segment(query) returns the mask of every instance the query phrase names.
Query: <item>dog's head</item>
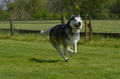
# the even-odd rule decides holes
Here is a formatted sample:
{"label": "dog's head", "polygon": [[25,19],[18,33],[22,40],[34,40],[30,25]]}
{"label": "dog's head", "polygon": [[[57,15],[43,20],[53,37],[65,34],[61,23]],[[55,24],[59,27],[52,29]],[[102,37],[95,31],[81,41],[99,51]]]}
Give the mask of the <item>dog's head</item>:
{"label": "dog's head", "polygon": [[78,16],[72,16],[68,23],[70,24],[68,25],[70,25],[72,29],[80,30],[82,27],[82,20],[80,16],[81,15],[76,15]]}

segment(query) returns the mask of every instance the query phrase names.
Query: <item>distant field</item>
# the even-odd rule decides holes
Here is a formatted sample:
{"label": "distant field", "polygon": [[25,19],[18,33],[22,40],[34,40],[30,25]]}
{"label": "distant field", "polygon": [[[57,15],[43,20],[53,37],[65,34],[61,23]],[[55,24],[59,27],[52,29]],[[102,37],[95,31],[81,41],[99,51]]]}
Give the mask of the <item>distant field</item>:
{"label": "distant field", "polygon": [[120,33],[120,20],[92,20],[93,31],[95,32],[99,32],[102,33],[100,32],[107,33]]}
{"label": "distant field", "polygon": [[[14,25],[15,29],[19,29],[32,30],[39,30],[46,29],[53,26],[57,24],[61,24],[60,20],[41,20],[39,21],[13,21],[13,27]],[[9,21],[0,21],[0,29],[9,29],[10,27]]]}
{"label": "distant field", "polygon": [[[14,24],[15,29],[19,29],[34,30],[41,30],[46,29],[55,25],[60,24],[61,24],[61,21],[59,20],[42,20],[38,21],[13,21],[13,26]],[[120,20],[92,20],[93,32],[97,32],[102,33],[100,32],[105,33],[120,33]],[[9,29],[10,27],[9,21],[0,21],[0,29]],[[84,19],[83,22],[83,27],[81,31],[84,32]]]}

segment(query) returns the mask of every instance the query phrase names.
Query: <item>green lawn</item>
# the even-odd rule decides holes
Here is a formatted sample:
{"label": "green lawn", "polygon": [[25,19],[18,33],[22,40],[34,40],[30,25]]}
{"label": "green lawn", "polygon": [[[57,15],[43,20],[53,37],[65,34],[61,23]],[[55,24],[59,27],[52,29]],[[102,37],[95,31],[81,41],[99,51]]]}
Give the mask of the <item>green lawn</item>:
{"label": "green lawn", "polygon": [[[46,29],[50,27],[54,26],[58,24],[61,24],[61,21],[59,20],[41,20],[39,21],[13,21],[13,27],[14,25],[15,29],[19,29],[34,30],[41,30]],[[94,32],[99,32],[102,33],[100,32],[105,33],[120,33],[120,20],[92,20],[93,33]],[[0,21],[0,29],[9,29],[10,27],[9,21]],[[83,21],[83,27],[81,31],[84,32],[84,27],[85,29],[84,24],[84,19]]]}
{"label": "green lawn", "polygon": [[[101,40],[103,41],[97,40],[101,42],[101,45],[99,42],[99,45],[95,44],[90,44],[93,42],[85,43],[81,43],[81,41],[78,45],[78,53],[76,54],[72,57],[69,56],[69,52],[67,56],[69,59],[69,61],[68,62],[64,62],[64,61],[60,56],[59,54],[48,41],[42,41],[48,37],[43,37],[43,39],[41,37],[43,36],[34,35],[32,36],[37,38],[34,38],[28,36],[33,34],[28,34],[26,38],[27,40],[24,39],[26,35],[17,35],[6,39],[0,39],[0,79],[62,79],[60,78],[65,79],[119,79],[120,77],[120,51],[119,47],[116,47],[112,46],[113,44],[118,45],[115,43],[119,43],[120,45],[120,41],[118,42],[116,42],[118,39],[115,41],[115,39],[109,39],[110,42],[106,43],[107,41],[103,39]],[[41,41],[32,41],[27,39],[27,38],[32,39],[39,40],[37,39],[42,39]],[[103,46],[102,43],[105,43],[106,45],[107,46]],[[112,44],[110,47],[109,44],[109,43]],[[18,37],[19,39],[19,40],[17,39]],[[82,42],[82,37],[81,40]],[[20,37],[21,36],[21,40]]]}

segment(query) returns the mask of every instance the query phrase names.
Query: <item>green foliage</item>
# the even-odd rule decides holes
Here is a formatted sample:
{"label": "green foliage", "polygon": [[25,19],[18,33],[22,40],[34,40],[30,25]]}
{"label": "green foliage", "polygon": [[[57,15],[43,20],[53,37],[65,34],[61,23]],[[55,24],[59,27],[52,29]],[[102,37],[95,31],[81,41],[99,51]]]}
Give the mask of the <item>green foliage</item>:
{"label": "green foliage", "polygon": [[66,12],[62,12],[64,13],[59,14],[55,12],[51,12],[47,10],[42,10],[40,11],[39,11],[33,14],[33,18],[40,19],[53,19],[60,20],[62,18],[60,17],[65,17],[66,15],[66,18],[70,18],[69,14]]}
{"label": "green foliage", "polygon": [[33,14],[39,11],[43,10],[45,9],[42,9],[46,2],[45,0],[29,0],[26,5],[27,7],[25,8],[29,10],[28,11],[32,14]]}
{"label": "green foliage", "polygon": [[0,11],[0,20],[9,20],[10,18],[10,13],[12,12],[6,11]]}
{"label": "green foliage", "polygon": [[53,12],[51,18],[52,19],[60,19],[61,17],[61,15],[57,13]]}
{"label": "green foliage", "polygon": [[109,15],[106,13],[93,13],[95,14],[90,14],[88,15],[92,17],[92,19],[97,19],[95,18],[100,19],[98,18],[102,19],[100,18],[105,19],[109,18]]}
{"label": "green foliage", "polygon": [[14,19],[19,19],[32,18],[49,19],[59,19],[63,16],[68,18],[70,15],[79,13],[82,17],[87,16],[85,15],[90,15],[94,18],[111,18],[111,17],[113,18],[117,16],[119,16],[120,12],[120,7],[119,9],[120,1],[118,0],[106,0],[108,1],[102,0],[73,0],[75,1],[71,0],[56,0],[58,1],[54,0],[16,0],[13,2],[9,2],[5,3],[7,4],[7,11],[11,11],[11,17]]}
{"label": "green foliage", "polygon": [[7,10],[9,11],[13,11],[16,7],[17,6],[13,3],[8,3],[7,6]]}
{"label": "green foliage", "polygon": [[39,11],[33,14],[33,18],[37,18],[38,20],[38,18],[43,19],[51,19],[50,14],[49,15],[48,11],[42,10],[44,11]]}
{"label": "green foliage", "polygon": [[[46,1],[40,0],[17,0],[11,3],[8,3],[7,6],[8,7],[7,10],[12,12],[11,15],[12,18],[15,19],[19,19],[30,18],[34,18],[35,16],[35,18],[40,16],[39,13],[43,7]],[[46,17],[45,14],[44,16]]]}

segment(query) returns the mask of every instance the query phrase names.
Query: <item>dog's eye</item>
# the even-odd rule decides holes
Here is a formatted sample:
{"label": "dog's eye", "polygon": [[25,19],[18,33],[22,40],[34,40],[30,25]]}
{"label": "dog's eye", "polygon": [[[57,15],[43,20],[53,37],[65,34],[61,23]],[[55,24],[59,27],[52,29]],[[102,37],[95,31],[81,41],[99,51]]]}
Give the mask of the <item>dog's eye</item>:
{"label": "dog's eye", "polygon": [[76,19],[73,20],[76,21]]}

